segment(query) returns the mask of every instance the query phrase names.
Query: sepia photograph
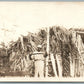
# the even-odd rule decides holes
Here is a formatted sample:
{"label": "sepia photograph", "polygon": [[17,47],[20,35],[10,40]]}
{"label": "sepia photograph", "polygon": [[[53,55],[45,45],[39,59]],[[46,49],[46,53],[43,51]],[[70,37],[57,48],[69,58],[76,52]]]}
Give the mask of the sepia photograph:
{"label": "sepia photograph", "polygon": [[0,81],[13,81],[36,82],[46,82],[44,81],[51,82],[64,82],[70,81],[68,82],[77,81],[84,82],[84,2],[0,2]]}

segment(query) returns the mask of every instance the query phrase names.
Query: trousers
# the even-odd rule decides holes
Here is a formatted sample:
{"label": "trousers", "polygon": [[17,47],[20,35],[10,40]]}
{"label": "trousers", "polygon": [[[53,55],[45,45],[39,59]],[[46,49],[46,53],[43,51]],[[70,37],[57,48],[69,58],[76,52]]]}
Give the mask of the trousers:
{"label": "trousers", "polygon": [[35,62],[35,77],[44,77],[44,61],[40,60],[36,61]]}

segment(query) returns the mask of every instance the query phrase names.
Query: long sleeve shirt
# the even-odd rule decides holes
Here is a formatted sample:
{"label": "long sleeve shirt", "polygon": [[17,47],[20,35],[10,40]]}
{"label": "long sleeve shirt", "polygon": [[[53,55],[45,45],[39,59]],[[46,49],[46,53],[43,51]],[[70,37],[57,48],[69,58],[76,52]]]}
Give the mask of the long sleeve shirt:
{"label": "long sleeve shirt", "polygon": [[[43,52],[34,52],[33,54],[32,52],[31,59],[36,61],[40,60],[44,61],[45,53]],[[46,55],[47,55],[47,54],[46,53]]]}

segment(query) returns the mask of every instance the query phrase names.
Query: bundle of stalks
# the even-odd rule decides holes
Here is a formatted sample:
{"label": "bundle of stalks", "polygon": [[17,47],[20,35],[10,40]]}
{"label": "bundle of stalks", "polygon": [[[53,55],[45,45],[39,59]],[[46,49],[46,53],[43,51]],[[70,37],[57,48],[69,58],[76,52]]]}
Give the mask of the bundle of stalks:
{"label": "bundle of stalks", "polygon": [[78,55],[78,51],[75,45],[72,41],[72,35],[71,31],[68,30],[64,28],[62,28],[58,26],[58,27],[55,26],[51,28],[50,31],[50,40],[51,52],[54,53],[54,57],[55,55],[60,53],[62,62],[62,76],[66,77],[70,76],[70,58],[72,58],[72,59],[77,57]]}

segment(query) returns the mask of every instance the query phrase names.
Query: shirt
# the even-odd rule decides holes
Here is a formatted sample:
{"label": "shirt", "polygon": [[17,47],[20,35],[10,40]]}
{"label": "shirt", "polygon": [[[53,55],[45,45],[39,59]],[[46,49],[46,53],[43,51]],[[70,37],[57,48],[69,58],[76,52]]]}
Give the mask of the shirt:
{"label": "shirt", "polygon": [[44,52],[34,52],[31,57],[33,59],[36,61],[40,60],[44,60]]}

